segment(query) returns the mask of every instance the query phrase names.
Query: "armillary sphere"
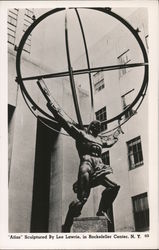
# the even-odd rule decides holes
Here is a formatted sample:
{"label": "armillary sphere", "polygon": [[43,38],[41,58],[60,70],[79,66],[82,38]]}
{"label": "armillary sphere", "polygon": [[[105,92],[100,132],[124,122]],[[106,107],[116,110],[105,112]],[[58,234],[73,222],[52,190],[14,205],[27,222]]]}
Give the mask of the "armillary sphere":
{"label": "armillary sphere", "polygon": [[[89,87],[90,89],[91,105],[94,109],[93,87],[92,80],[92,74],[102,71],[106,71],[119,70],[128,68],[141,67],[144,69],[143,78],[141,85],[133,101],[120,113],[111,118],[106,120],[106,123],[109,124],[117,120],[116,126],[110,130],[104,132],[105,134],[114,133],[126,122],[135,114],[137,110],[140,106],[145,96],[148,84],[148,58],[146,50],[144,45],[139,35],[139,29],[134,29],[127,21],[117,14],[112,11],[111,8],[79,8],[82,9],[93,10],[93,11],[106,14],[117,20],[128,29],[131,35],[137,42],[142,55],[143,61],[139,63],[132,63],[116,65],[97,67],[91,67],[90,64],[88,50],[86,40],[82,23],[81,18],[79,14],[79,9],[73,8],[77,16],[83,39],[84,46],[87,63],[87,68],[75,70],[73,70],[71,64],[69,46],[68,41],[68,37],[67,20],[65,20],[65,40],[67,61],[68,67],[68,71],[33,76],[23,77],[21,71],[21,62],[22,52],[26,42],[29,36],[36,26],[45,19],[50,16],[56,14],[54,13],[65,11],[65,8],[57,8],[51,10],[37,18],[28,28],[24,34],[21,40],[17,50],[16,64],[17,76],[16,80],[20,86],[24,99],[31,111],[36,116],[34,109],[39,111],[43,115],[47,118],[53,120],[54,118],[48,113],[39,106],[32,98],[28,92],[26,88],[25,83],[30,80],[37,80],[44,79],[65,77],[68,76],[70,80],[71,87],[74,104],[78,122],[75,125],[80,128],[83,128],[87,124],[83,124],[78,103],[76,92],[76,88],[75,84],[74,77],[79,75],[86,74],[89,76]],[[127,118],[125,118],[125,114],[132,110],[133,110]],[[35,108],[31,108],[31,106]]]}

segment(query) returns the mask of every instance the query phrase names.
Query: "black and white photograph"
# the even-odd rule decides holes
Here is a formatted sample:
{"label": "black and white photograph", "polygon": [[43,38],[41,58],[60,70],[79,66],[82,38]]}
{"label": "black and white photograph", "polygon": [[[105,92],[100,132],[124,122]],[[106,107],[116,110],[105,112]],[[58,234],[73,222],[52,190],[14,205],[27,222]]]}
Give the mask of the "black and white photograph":
{"label": "black and white photograph", "polygon": [[158,1],[59,1],[19,1],[9,2],[1,1],[0,5],[1,17],[3,21],[2,55],[3,73],[1,79],[1,114],[3,125],[1,131],[1,163],[2,167],[1,184],[2,203],[0,207],[1,228],[0,232],[3,243],[0,248],[19,249],[25,248],[48,249],[148,249],[157,249],[159,245],[157,240],[158,230],[158,88],[157,70],[158,8]]}

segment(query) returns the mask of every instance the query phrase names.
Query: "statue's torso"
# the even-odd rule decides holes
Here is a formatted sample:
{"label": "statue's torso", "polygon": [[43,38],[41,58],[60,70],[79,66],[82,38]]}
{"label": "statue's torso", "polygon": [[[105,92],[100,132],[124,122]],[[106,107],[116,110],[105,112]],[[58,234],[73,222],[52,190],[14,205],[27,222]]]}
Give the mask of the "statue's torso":
{"label": "statue's torso", "polygon": [[81,140],[76,141],[76,145],[80,158],[84,156],[85,155],[89,155],[97,157],[100,157],[102,152],[102,142],[100,137],[99,136],[95,137],[90,134],[85,133],[87,132],[82,132],[82,136]]}

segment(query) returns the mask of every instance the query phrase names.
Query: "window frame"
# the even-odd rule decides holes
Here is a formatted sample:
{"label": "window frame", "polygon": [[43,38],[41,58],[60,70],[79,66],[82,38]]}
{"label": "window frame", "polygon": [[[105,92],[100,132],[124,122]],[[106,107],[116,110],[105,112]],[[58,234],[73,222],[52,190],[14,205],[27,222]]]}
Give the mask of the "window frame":
{"label": "window frame", "polygon": [[136,231],[145,231],[149,230],[149,208],[148,197],[147,192],[145,192],[131,197],[132,201],[133,211],[134,220],[135,228]]}
{"label": "window frame", "polygon": [[104,106],[104,107],[100,109],[95,112],[96,118],[97,121],[98,119],[101,123],[101,132],[108,129],[106,128],[108,127],[106,122],[107,118],[107,113],[106,106]]}
{"label": "window frame", "polygon": [[17,26],[18,20],[19,9],[13,8],[15,9],[9,9],[8,12],[8,18],[7,22],[8,26],[7,25],[8,37],[8,43],[12,45],[15,45],[16,37]]}
{"label": "window frame", "polygon": [[94,89],[95,93],[97,93],[101,91],[101,90],[105,88],[104,71],[103,73],[103,71],[99,71],[94,74],[93,75],[93,81]]}
{"label": "window frame", "polygon": [[[127,146],[128,158],[129,166],[129,170],[132,170],[137,168],[138,167],[142,166],[144,163],[144,159],[143,155],[142,144],[141,137],[139,136],[136,137],[126,142]],[[138,158],[139,161],[135,162]],[[131,153],[130,150],[130,146],[131,148]]]}
{"label": "window frame", "polygon": [[[131,61],[129,53],[130,55],[130,49],[128,49],[125,51],[117,57],[118,60],[120,65],[124,64],[123,65],[130,63],[128,62],[132,62]],[[119,78],[120,78],[125,75],[128,71],[128,68],[122,68],[124,69],[119,69]]]}
{"label": "window frame", "polygon": [[[121,96],[123,109],[124,110],[130,106],[130,104],[127,104],[126,100],[126,96],[130,94],[130,93],[134,91],[134,89],[132,89],[130,90],[123,95]],[[129,111],[125,113],[125,119],[126,119],[132,116],[134,113],[133,109],[130,109]]]}
{"label": "window frame", "polygon": [[[27,32],[26,31],[31,24],[32,24],[33,20],[34,11],[26,8],[25,10],[24,19],[23,28],[23,32]],[[32,34],[29,34],[29,35],[24,46],[23,50],[29,54],[31,53],[31,46]],[[27,13],[30,12],[30,14]]]}

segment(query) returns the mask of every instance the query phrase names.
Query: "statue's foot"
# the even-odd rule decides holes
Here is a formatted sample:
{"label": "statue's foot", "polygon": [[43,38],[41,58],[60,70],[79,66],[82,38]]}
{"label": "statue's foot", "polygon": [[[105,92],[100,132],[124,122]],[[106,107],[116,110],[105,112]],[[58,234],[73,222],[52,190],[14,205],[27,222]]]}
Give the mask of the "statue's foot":
{"label": "statue's foot", "polygon": [[71,227],[72,226],[63,224],[62,227],[62,232],[70,232],[71,228]]}
{"label": "statue's foot", "polygon": [[98,216],[102,216],[106,217],[107,221],[108,220],[111,224],[112,222],[109,217],[105,211],[99,211],[95,214]]}

